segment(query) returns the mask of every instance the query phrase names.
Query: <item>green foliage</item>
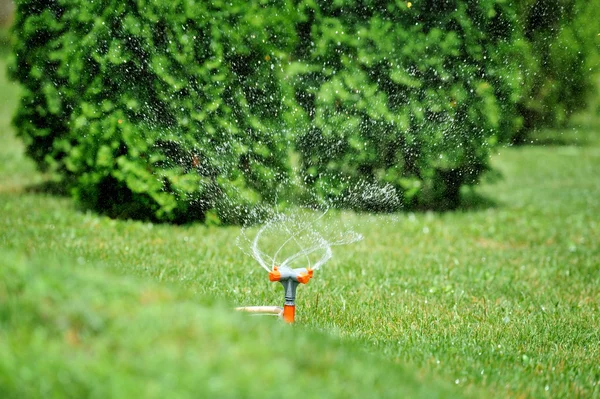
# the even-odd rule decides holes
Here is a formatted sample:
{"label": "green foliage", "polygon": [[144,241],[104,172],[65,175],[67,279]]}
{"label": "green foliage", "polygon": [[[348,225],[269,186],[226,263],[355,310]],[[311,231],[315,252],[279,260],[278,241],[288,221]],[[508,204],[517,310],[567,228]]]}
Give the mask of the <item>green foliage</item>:
{"label": "green foliage", "polygon": [[[404,2],[386,2],[384,6],[353,1],[325,2],[304,1],[301,7],[305,19],[299,27],[301,45],[296,48],[296,60],[288,70],[295,97],[302,106],[308,126],[298,140],[303,160],[305,180],[326,197],[348,197],[365,180],[372,184],[354,196],[356,207],[371,210],[391,210],[398,205],[449,208],[458,206],[460,186],[474,183],[487,168],[490,149],[500,142],[505,142],[521,125],[515,104],[521,95],[521,85],[524,75],[518,65],[523,42],[515,28],[515,12],[502,2],[486,1],[473,5],[465,1],[436,2],[432,1]],[[387,185],[403,197],[403,202],[388,204],[374,204],[369,194],[375,186],[384,191]]]}
{"label": "green foliage", "polygon": [[293,46],[293,10],[289,4],[265,6],[257,2],[145,1],[138,2],[61,0],[43,2],[31,0],[19,2],[17,13],[14,75],[26,88],[15,123],[27,145],[28,154],[43,168],[53,172],[70,187],[81,202],[112,215],[174,221],[201,219],[209,212],[222,221],[235,222],[260,201],[272,199],[279,183],[287,179],[288,171],[286,135],[272,133],[279,125],[282,96],[277,84],[280,67],[275,68],[282,53]]}
{"label": "green foliage", "polygon": [[140,0],[136,2],[64,0],[22,0],[17,9],[14,77],[26,86],[15,122],[32,158],[74,194],[82,204],[114,216],[181,222],[200,219],[211,223],[240,222],[261,204],[291,197],[333,201],[342,206],[381,212],[405,208],[456,208],[462,186],[475,184],[489,167],[489,154],[496,145],[521,138],[535,125],[562,123],[586,102],[581,100],[590,90],[598,37],[594,29],[594,7],[583,0],[566,0],[557,8],[542,0],[531,0],[517,4],[496,0],[414,1],[257,1]]}
{"label": "green foliage", "polygon": [[512,139],[516,142],[526,141],[531,131],[539,128],[555,126],[564,126],[573,113],[583,110],[588,105],[591,94],[596,90],[595,76],[600,72],[600,35],[598,37],[597,22],[600,18],[600,2],[596,0],[563,0],[559,1],[537,0],[530,0],[519,3],[518,14],[529,44],[530,60],[526,69],[528,76],[525,87],[525,95],[519,102],[519,111],[524,117],[524,128]]}

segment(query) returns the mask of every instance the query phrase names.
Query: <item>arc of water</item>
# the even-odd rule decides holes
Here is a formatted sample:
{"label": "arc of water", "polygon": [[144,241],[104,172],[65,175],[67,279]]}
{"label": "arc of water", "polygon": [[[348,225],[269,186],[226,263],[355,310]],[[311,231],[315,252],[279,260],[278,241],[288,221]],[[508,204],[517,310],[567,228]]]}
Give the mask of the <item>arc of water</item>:
{"label": "arc of water", "polygon": [[313,270],[317,270],[326,262],[333,256],[333,252],[331,248],[331,246],[328,246],[324,254],[315,264],[313,268]]}
{"label": "arc of water", "polygon": [[[249,238],[243,228],[242,231],[238,237],[236,241],[239,248],[247,255],[255,259],[260,263],[266,263],[264,257],[269,261],[272,260],[270,256],[256,247],[257,248],[252,248],[253,241]],[[247,250],[240,245],[242,238],[243,236],[243,241],[248,244],[248,248],[251,250]]]}
{"label": "arc of water", "polygon": [[320,240],[319,239],[320,243],[316,245],[311,247],[292,255],[286,259],[282,262],[282,266],[286,266],[300,257],[305,256],[312,253],[322,249],[326,248],[330,245],[329,244],[323,237],[319,236]]}
{"label": "arc of water", "polygon": [[[309,223],[308,223],[289,238],[280,246],[273,256],[273,262],[272,267],[275,266],[275,261],[277,258],[277,256],[287,243],[294,238],[299,234],[307,229],[319,220],[323,218],[327,213],[330,209],[328,207],[323,214],[322,214],[317,218]],[[314,252],[315,251],[311,251],[306,254],[307,255],[312,252]],[[282,264],[282,265],[286,263],[285,260]],[[305,254],[303,254],[299,256],[303,256]],[[300,253],[304,252],[305,251],[301,251]]]}
{"label": "arc of water", "polygon": [[251,250],[246,250],[242,243],[242,241],[245,245],[247,242],[249,249],[251,246],[251,242],[243,228],[239,235],[236,239],[236,244],[241,251],[245,254],[255,259],[256,261],[256,258],[254,254]]}
{"label": "arc of water", "polygon": [[[299,242],[297,238],[294,234],[288,227],[284,222],[283,226],[287,233],[290,234],[296,244],[297,244],[301,251],[304,251],[305,249],[303,245]],[[308,265],[309,269],[311,267],[311,263],[310,258],[307,253],[306,258]],[[275,259],[271,259],[273,260],[274,263],[275,261]]]}
{"label": "arc of water", "polygon": [[327,248],[325,253],[319,261],[315,265],[312,269],[317,270],[333,256],[333,252],[331,248],[332,246],[343,245],[358,241],[362,239],[362,235],[350,232],[351,237],[345,238],[332,242],[330,242]]}
{"label": "arc of water", "polygon": [[[337,240],[327,241],[322,234],[309,228],[327,215],[330,208],[327,208],[323,213],[311,221],[307,222],[301,219],[295,218],[288,219],[283,214],[276,214],[261,227],[253,239],[249,238],[244,229],[238,240],[242,237],[250,246],[250,252],[243,251],[255,259],[263,269],[270,272],[276,264],[278,257],[286,246],[292,241],[297,245],[300,250],[286,258],[283,262],[279,262],[278,265],[287,267],[301,257],[305,257],[309,267],[314,270],[318,269],[333,256],[332,246],[347,244],[360,240],[362,236],[354,232],[350,231],[343,232],[339,235]],[[273,256],[268,255],[259,248],[259,243],[264,233],[270,229],[274,229],[275,232],[280,231],[284,231],[288,237],[278,248]],[[311,262],[310,254],[324,249],[322,256],[315,262]],[[286,221],[292,223],[291,227]],[[305,241],[309,244],[302,243]]]}
{"label": "arc of water", "polygon": [[258,249],[258,241],[261,235],[264,231],[272,223],[269,220],[265,225],[261,227],[255,237],[252,243],[252,247],[253,256],[266,271],[269,272],[273,269],[268,267],[267,264],[263,258],[263,256],[269,258],[273,263],[274,259],[267,255],[263,252]]}
{"label": "arc of water", "polygon": [[320,244],[314,246],[290,256],[283,263],[282,261],[282,266],[287,266],[298,258],[309,254],[322,249],[326,249],[326,252],[323,257],[319,260],[318,264],[312,269],[317,269],[329,259],[331,258],[332,254],[331,246],[343,245],[360,240],[363,237],[359,234],[353,234],[352,237],[347,238],[343,238],[336,241],[329,242],[320,235]]}

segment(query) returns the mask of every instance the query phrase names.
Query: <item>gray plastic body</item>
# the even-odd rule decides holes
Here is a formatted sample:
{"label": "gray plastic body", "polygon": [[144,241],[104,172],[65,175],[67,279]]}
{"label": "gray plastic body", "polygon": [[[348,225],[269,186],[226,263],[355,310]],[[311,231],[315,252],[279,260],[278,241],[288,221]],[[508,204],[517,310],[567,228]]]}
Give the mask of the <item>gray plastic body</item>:
{"label": "gray plastic body", "polygon": [[299,283],[298,277],[300,274],[304,274],[308,273],[308,269],[302,268],[293,269],[286,267],[278,269],[281,274],[279,282],[283,285],[285,293],[285,305],[295,305],[296,290]]}

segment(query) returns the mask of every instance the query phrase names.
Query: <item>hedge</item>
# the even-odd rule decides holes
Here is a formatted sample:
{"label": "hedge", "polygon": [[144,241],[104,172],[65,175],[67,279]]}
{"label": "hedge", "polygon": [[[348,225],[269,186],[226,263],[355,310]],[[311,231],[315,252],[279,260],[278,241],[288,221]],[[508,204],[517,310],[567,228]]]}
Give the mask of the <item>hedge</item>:
{"label": "hedge", "polygon": [[111,215],[169,221],[202,220],[207,216],[216,221],[237,222],[263,201],[272,201],[280,186],[289,177],[288,139],[285,134],[277,134],[283,107],[278,76],[281,72],[272,61],[293,49],[295,36],[290,20],[295,15],[290,3],[280,2],[277,7],[247,1],[225,2],[139,0],[135,2],[63,0],[41,1],[19,1],[17,13],[14,75],[26,88],[15,122],[29,154],[42,169],[49,170],[69,187],[80,203]]}
{"label": "hedge", "polygon": [[[17,3],[13,75],[25,88],[15,123],[31,157],[70,191],[81,204],[113,216],[176,222],[199,220],[232,223],[242,222],[268,202],[325,200],[340,206],[373,211],[391,211],[403,208],[456,208],[462,186],[476,184],[489,166],[489,154],[497,144],[509,142],[530,127],[540,88],[539,76],[547,65],[541,62],[530,17],[532,2],[515,5],[500,0],[400,1],[320,1],[312,0],[272,2],[257,0],[210,1],[188,0],[87,1],[79,0],[22,0]],[[579,104],[578,79],[565,96],[544,96],[544,106]],[[555,40],[566,40],[575,27],[559,30]],[[553,59],[564,60],[559,48]]]}
{"label": "hedge", "polygon": [[[517,28],[516,13],[505,3],[491,0],[474,3],[465,1],[436,2],[432,1],[405,2],[362,2],[347,1],[325,2],[303,1],[302,12],[305,18],[298,30],[303,39],[294,54],[297,59],[288,69],[296,98],[305,111],[308,126],[298,139],[298,149],[302,155],[305,180],[326,198],[343,198],[362,181],[394,189],[402,200],[391,205],[448,209],[458,206],[460,189],[463,185],[475,184],[487,168],[490,151],[500,142],[506,142],[523,123],[516,106],[521,97],[525,75],[519,65],[526,61],[522,55],[527,45]],[[390,210],[388,204],[375,203],[366,193],[351,204],[361,210]]]}
{"label": "hedge", "polygon": [[523,32],[530,46],[530,56],[533,60],[526,69],[529,76],[524,95],[518,105],[520,113],[523,117],[524,125],[513,137],[513,142],[520,143],[530,141],[532,132],[540,128],[566,125],[573,114],[586,109],[592,96],[598,90],[595,78],[600,70],[600,38],[597,27],[600,19],[600,0],[563,0],[559,1],[537,0],[526,0],[518,4],[517,12],[523,28]]}

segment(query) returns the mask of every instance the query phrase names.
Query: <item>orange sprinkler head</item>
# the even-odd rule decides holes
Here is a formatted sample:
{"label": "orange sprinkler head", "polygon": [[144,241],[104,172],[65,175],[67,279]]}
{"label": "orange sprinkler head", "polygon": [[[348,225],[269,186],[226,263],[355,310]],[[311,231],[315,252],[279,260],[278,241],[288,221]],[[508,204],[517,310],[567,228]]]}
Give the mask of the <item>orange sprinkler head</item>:
{"label": "orange sprinkler head", "polygon": [[272,271],[269,272],[269,279],[271,282],[280,281],[281,277],[281,272],[279,271],[277,266],[274,266]]}
{"label": "orange sprinkler head", "polygon": [[313,270],[308,268],[306,273],[299,273],[297,276],[297,281],[303,284],[307,284],[310,279],[312,278],[313,274]]}

